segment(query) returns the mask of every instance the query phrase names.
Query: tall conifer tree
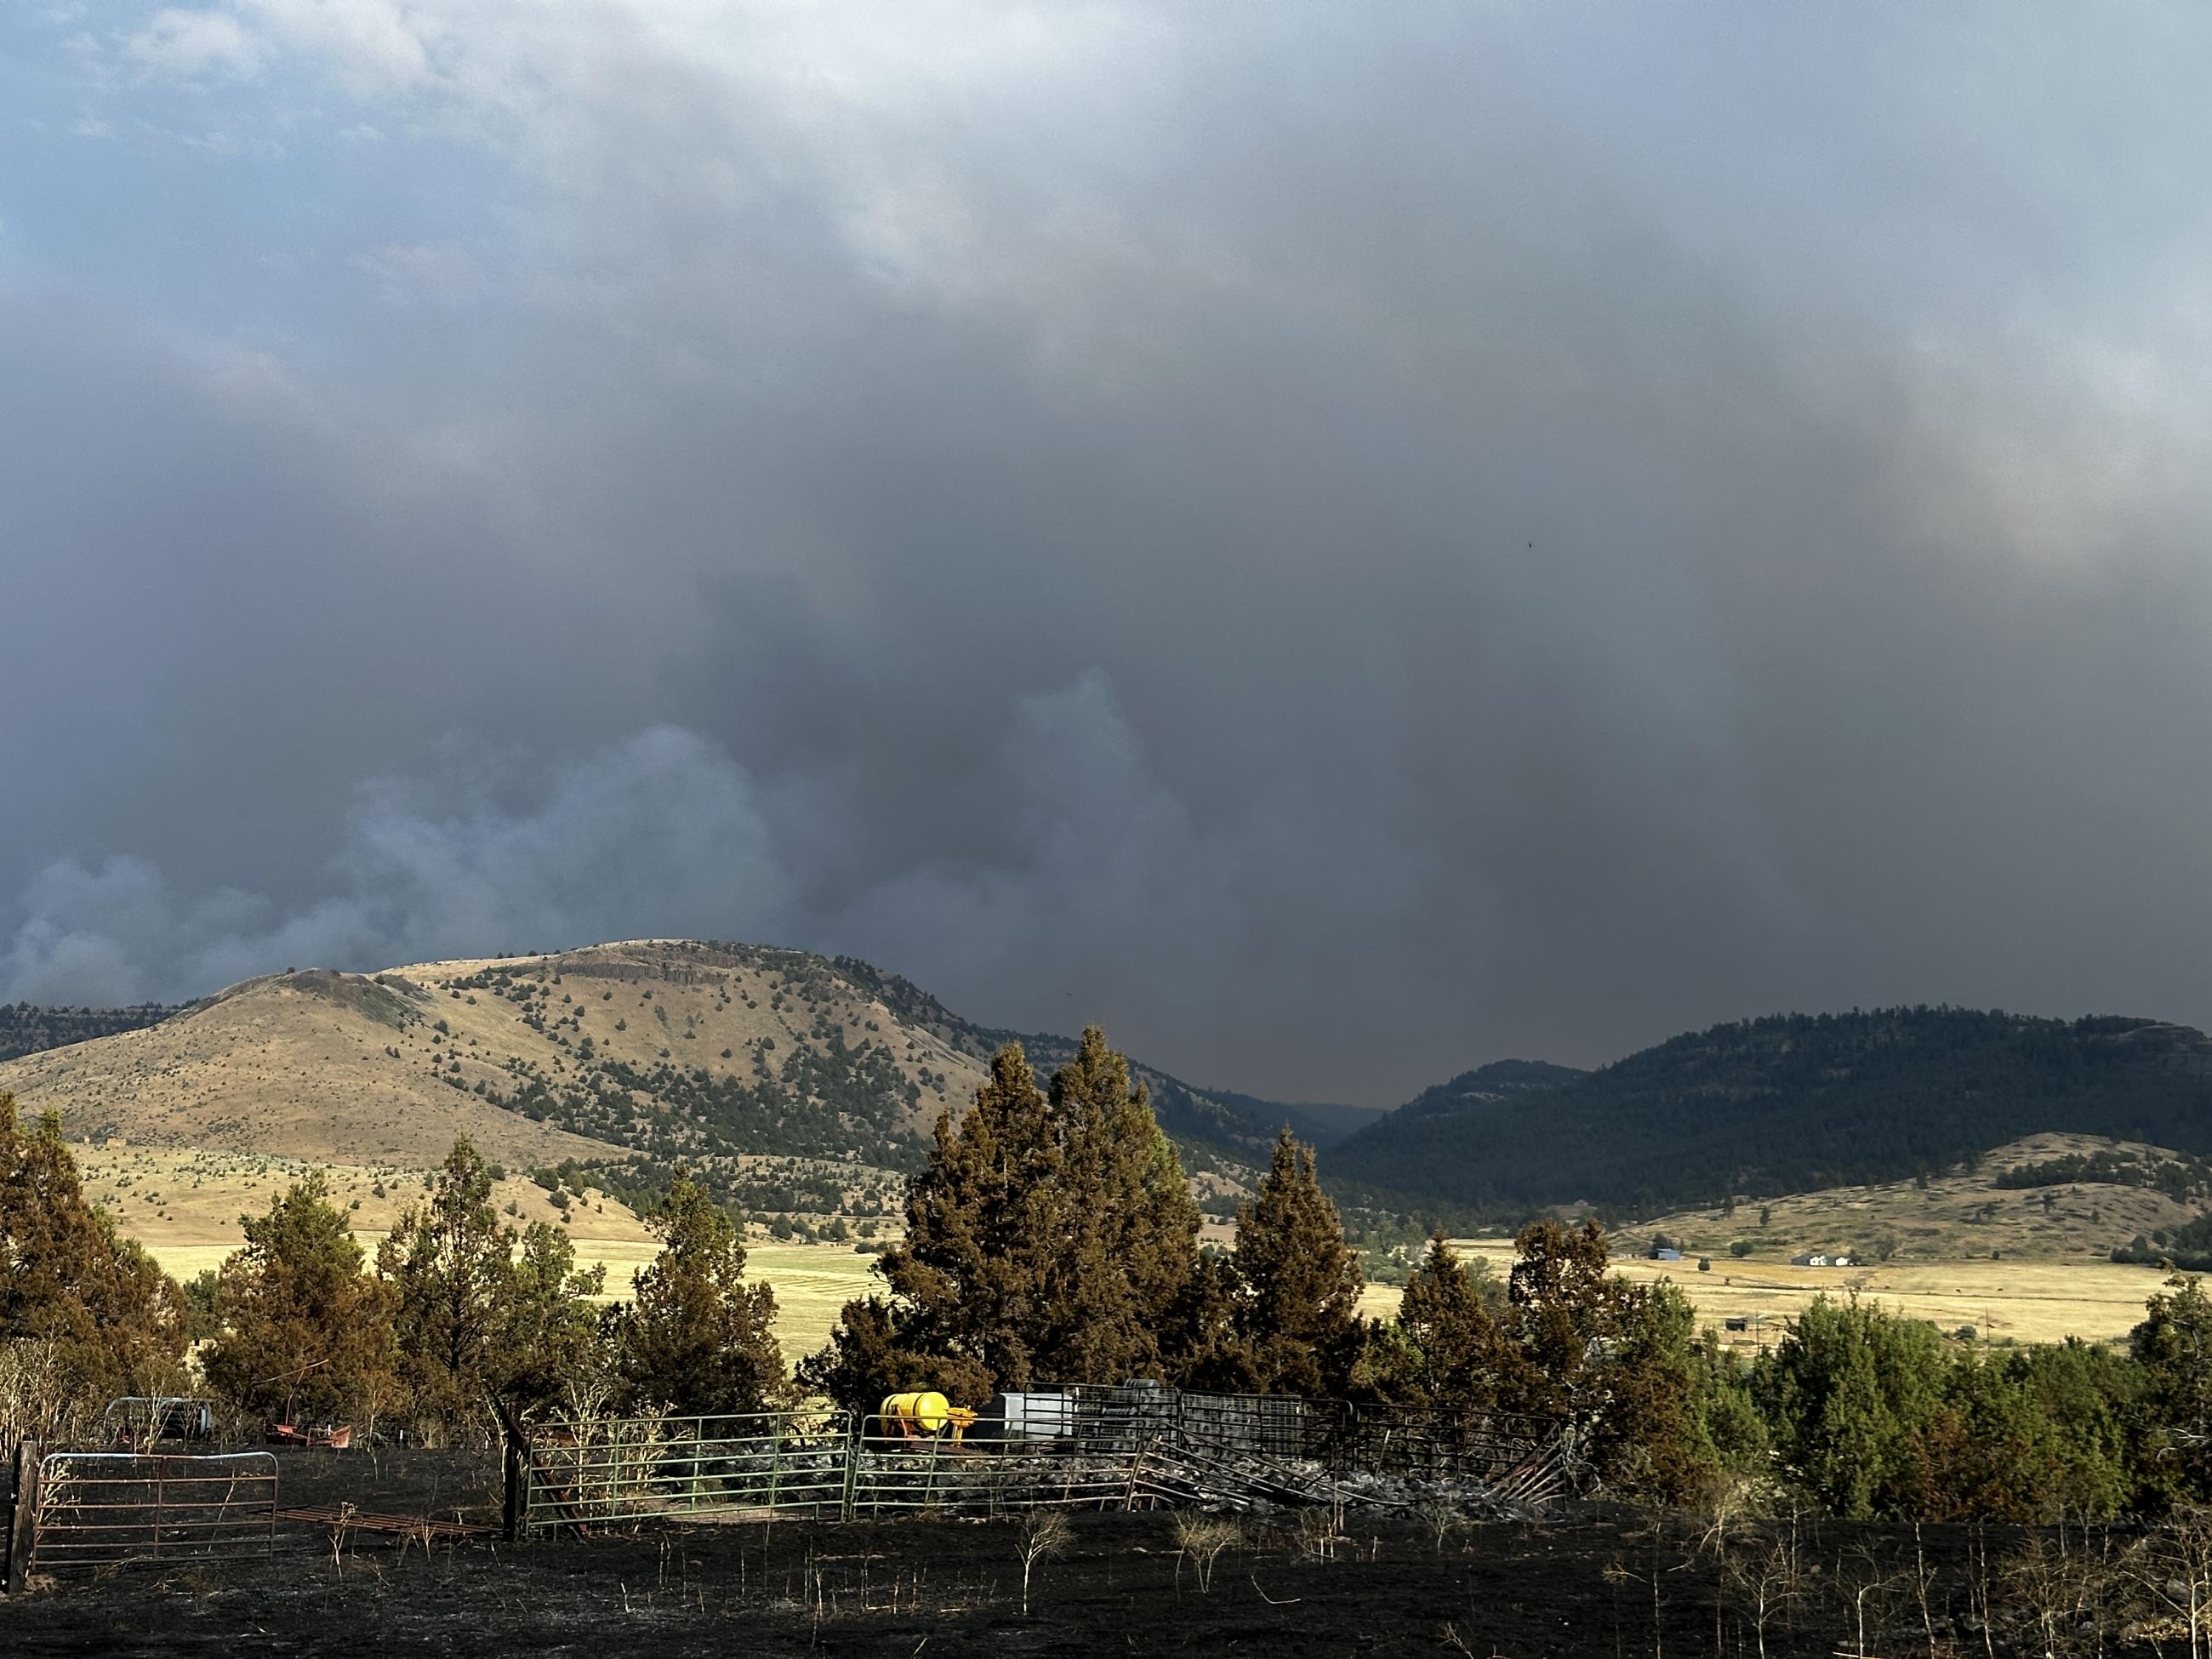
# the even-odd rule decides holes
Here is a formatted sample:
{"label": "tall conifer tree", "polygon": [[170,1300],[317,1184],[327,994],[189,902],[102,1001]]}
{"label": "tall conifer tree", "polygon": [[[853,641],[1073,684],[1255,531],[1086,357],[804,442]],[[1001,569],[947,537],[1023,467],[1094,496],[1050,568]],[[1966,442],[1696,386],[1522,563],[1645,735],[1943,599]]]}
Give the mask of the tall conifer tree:
{"label": "tall conifer tree", "polygon": [[1142,1086],[1132,1086],[1127,1062],[1093,1026],[1042,1096],[1019,1045],[1003,1047],[964,1118],[939,1117],[929,1167],[908,1187],[906,1237],[880,1264],[890,1294],[848,1304],[830,1346],[802,1366],[801,1381],[855,1410],[872,1411],[887,1393],[927,1386],[980,1407],[994,1389],[1170,1373],[1194,1272],[1198,1212],[1174,1148],[1153,1119]]}
{"label": "tall conifer tree", "polygon": [[745,1252],[734,1223],[704,1188],[679,1172],[652,1225],[664,1243],[655,1261],[635,1277],[635,1299],[616,1317],[616,1369],[629,1409],[702,1415],[753,1413],[772,1408],[786,1401],[790,1391],[775,1331],[775,1304],[771,1287],[744,1282]]}
{"label": "tall conifer tree", "polygon": [[1411,1346],[1413,1360],[1407,1390],[1419,1403],[1488,1406],[1495,1401],[1502,1351],[1506,1340],[1497,1316],[1498,1295],[1488,1295],[1438,1229],[1431,1237],[1425,1257],[1406,1285],[1396,1320]]}
{"label": "tall conifer tree", "polygon": [[447,1419],[482,1407],[501,1382],[505,1360],[500,1351],[513,1292],[514,1231],[501,1223],[492,1201],[490,1170],[466,1138],[457,1140],[436,1176],[428,1201],[405,1212],[378,1253],[378,1272],[392,1284],[396,1296],[395,1325],[402,1355],[402,1371],[418,1411]]}
{"label": "tall conifer tree", "polygon": [[1285,1129],[1279,1136],[1255,1200],[1238,1207],[1235,1264],[1243,1285],[1237,1322],[1246,1345],[1253,1386],[1264,1392],[1319,1395],[1340,1391],[1356,1354],[1359,1332],[1358,1303],[1364,1283],[1356,1253],[1345,1244],[1339,1212],[1319,1185],[1314,1154]]}

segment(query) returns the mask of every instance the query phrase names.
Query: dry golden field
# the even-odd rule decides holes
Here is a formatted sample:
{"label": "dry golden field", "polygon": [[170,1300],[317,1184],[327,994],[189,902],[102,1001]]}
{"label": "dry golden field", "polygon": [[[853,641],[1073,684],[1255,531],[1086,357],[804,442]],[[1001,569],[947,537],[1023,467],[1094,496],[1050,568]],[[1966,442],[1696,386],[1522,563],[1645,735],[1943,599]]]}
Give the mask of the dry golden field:
{"label": "dry golden field", "polygon": [[[1702,1323],[1722,1327],[1726,1341],[1747,1348],[1773,1342],[1785,1321],[1823,1293],[1838,1297],[1852,1292],[1907,1316],[1931,1321],[1948,1334],[1971,1325],[1979,1339],[2025,1343],[2054,1343],[2072,1336],[2099,1342],[2121,1340],[2142,1317],[2145,1299],[2159,1288],[2164,1276],[2159,1269],[2090,1261],[1973,1260],[1883,1264],[1844,1269],[1820,1269],[1714,1256],[1711,1272],[1698,1272],[1696,1259],[1665,1263],[1632,1258],[1616,1259],[1613,1270],[1634,1282],[1668,1278],[1690,1296]],[[1455,1240],[1455,1249],[1487,1259],[1502,1279],[1512,1263],[1510,1239]],[[1400,1293],[1389,1286],[1370,1285],[1362,1301],[1362,1310],[1376,1317],[1395,1311]],[[1745,1332],[1725,1332],[1725,1322],[1735,1316],[1751,1322]]]}
{"label": "dry golden field", "polygon": [[[350,1210],[356,1239],[371,1256],[405,1206],[424,1197],[426,1171],[387,1165],[311,1165],[300,1159],[220,1152],[77,1147],[74,1150],[87,1191],[174,1277],[184,1280],[219,1265],[243,1243],[240,1215],[264,1211],[272,1199],[315,1166],[325,1170],[335,1203]],[[875,1256],[858,1255],[850,1245],[748,1242],[748,1273],[775,1286],[779,1308],[779,1336],[790,1359],[822,1346],[843,1302],[871,1288]],[[617,1201],[594,1192],[583,1203],[572,1201],[564,1226],[574,1243],[579,1267],[605,1266],[605,1299],[628,1297],[635,1273],[651,1261],[659,1248],[639,1218]],[[526,1178],[512,1176],[495,1184],[494,1198],[512,1225],[561,1218],[545,1190]]]}

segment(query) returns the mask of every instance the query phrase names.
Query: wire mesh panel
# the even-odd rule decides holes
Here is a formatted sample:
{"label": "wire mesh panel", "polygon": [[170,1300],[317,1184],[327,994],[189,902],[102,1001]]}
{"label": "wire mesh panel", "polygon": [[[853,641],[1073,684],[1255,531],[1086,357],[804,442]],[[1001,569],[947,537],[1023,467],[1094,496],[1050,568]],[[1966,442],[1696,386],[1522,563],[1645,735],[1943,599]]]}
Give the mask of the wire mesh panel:
{"label": "wire mesh panel", "polygon": [[704,1520],[790,1513],[832,1519],[843,1512],[849,1473],[850,1417],[841,1412],[816,1411],[709,1417],[598,1419],[534,1428],[528,1437],[521,1522],[525,1528],[600,1524],[649,1518]]}
{"label": "wire mesh panel", "polygon": [[268,1553],[274,1546],[277,1484],[277,1460],[267,1451],[193,1456],[113,1452],[56,1452],[40,1459],[31,1561],[38,1571],[60,1571],[200,1557]]}
{"label": "wire mesh panel", "polygon": [[1496,1481],[1546,1450],[1559,1438],[1562,1425],[1550,1418],[1442,1407],[1413,1407],[1364,1404],[1344,1408],[1322,1455],[1339,1474],[1372,1474],[1413,1478]]}
{"label": "wire mesh panel", "polygon": [[1190,1393],[1135,1382],[1117,1386],[1070,1384],[1053,1393],[1023,1395],[1027,1415],[1048,1418],[1041,1402],[1055,1398],[1064,1402],[1060,1414],[1063,1435],[1095,1448],[1155,1444],[1268,1458],[1320,1458],[1331,1441],[1340,1407],[1297,1397]]}
{"label": "wire mesh panel", "polygon": [[1145,1446],[1132,1440],[1088,1443],[1072,1437],[995,1437],[957,1440],[948,1436],[918,1437],[870,1432],[854,1442],[852,1515],[871,1518],[916,1511],[988,1516],[1047,1506],[1091,1507],[1127,1506],[1156,1498]]}

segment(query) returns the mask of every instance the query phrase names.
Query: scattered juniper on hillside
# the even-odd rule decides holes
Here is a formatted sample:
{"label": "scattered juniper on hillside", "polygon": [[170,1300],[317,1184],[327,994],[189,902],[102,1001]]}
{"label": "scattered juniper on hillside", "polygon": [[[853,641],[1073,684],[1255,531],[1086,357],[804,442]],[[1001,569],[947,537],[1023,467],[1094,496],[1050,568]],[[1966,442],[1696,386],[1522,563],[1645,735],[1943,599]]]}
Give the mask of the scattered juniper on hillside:
{"label": "scattered juniper on hillside", "polygon": [[179,1006],[153,1004],[111,1008],[36,1006],[21,1002],[0,1005],[0,1061],[150,1026],[183,1011]]}
{"label": "scattered juniper on hillside", "polygon": [[1786,1015],[1729,1024],[1679,1036],[1591,1073],[1533,1079],[1487,1067],[1441,1085],[1333,1149],[1332,1169],[1352,1191],[1383,1191],[1508,1217],[1554,1204],[1584,1200],[1621,1215],[1705,1205],[1731,1194],[1770,1194],[1893,1180],[1968,1162],[1982,1150],[2044,1131],[2063,1130],[2212,1153],[2212,1042],[2197,1031],[2139,1018],[2042,1019],[1962,1009],[1918,1007],[1823,1016]]}

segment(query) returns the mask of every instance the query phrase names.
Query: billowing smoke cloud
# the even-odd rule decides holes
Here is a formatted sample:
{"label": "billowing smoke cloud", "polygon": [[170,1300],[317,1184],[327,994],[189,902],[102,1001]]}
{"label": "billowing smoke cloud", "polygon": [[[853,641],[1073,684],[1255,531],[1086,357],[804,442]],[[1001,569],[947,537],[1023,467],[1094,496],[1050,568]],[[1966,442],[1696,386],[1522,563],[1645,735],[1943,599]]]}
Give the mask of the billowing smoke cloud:
{"label": "billowing smoke cloud", "polygon": [[695,734],[661,727],[563,771],[535,809],[513,815],[481,801],[446,811],[426,788],[380,781],[364,788],[328,880],[337,894],[286,914],[266,896],[231,890],[182,899],[156,867],[139,856],[110,856],[95,869],[64,859],[34,876],[23,898],[26,916],[0,964],[0,999],[106,1003],[185,997],[280,966],[392,963],[483,953],[552,949],[618,936],[770,936],[790,921],[791,893],[744,773]]}
{"label": "billowing smoke cloud", "polygon": [[25,114],[0,143],[0,995],[178,997],[287,963],[359,965],[654,933],[746,936],[869,955],[983,1020],[1064,1029],[1086,1018],[1181,1073],[1283,1095],[1386,1101],[1504,1053],[1598,1060],[1682,1027],[1759,1011],[1923,999],[2210,1018],[2212,573],[2212,356],[2203,216],[2174,213],[2202,128],[2203,19],[2022,16],[2004,44],[1920,9],[1698,17],[1657,10],[902,7],[614,0],[513,8],[461,0],[120,0],[0,22],[0,88]]}

